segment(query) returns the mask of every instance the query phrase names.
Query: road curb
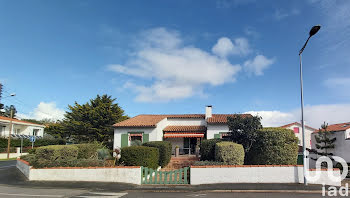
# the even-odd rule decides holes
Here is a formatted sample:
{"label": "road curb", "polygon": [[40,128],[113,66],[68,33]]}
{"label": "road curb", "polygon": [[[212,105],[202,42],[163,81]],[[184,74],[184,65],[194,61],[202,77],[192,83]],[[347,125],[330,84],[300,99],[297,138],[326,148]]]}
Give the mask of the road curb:
{"label": "road curb", "polygon": [[289,193],[308,194],[322,194],[322,190],[194,190],[196,189],[188,190],[144,190],[141,189],[137,190],[132,190],[120,191],[123,192],[153,192],[157,193],[157,192],[161,193],[170,192],[186,193],[190,192],[203,193]]}

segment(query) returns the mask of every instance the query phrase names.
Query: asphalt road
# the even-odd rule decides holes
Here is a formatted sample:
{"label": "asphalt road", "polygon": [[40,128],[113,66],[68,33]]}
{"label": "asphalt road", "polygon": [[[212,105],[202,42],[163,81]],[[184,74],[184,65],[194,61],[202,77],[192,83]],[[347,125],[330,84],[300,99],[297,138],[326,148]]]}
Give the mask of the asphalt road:
{"label": "asphalt road", "polygon": [[[157,187],[149,186],[140,186],[124,184],[112,183],[80,182],[39,182],[27,181],[23,174],[16,169],[16,161],[0,161],[0,198],[24,198],[33,197],[44,198],[67,197],[82,197],[91,198],[95,197],[110,198],[141,198],[139,197],[146,198],[180,197],[189,198],[193,197],[204,198],[233,198],[237,197],[241,198],[260,197],[273,198],[282,197],[287,198],[304,197],[311,198],[322,197],[320,192],[306,193],[284,192],[286,193],[276,192],[224,192],[230,186],[222,184],[220,191],[213,192],[211,187],[205,186],[198,188],[191,186]],[[285,186],[251,185],[244,184],[238,187],[242,188],[246,185],[246,189],[261,189],[269,187],[279,189],[287,189],[291,190],[296,189],[300,189],[301,186],[293,185],[290,186],[286,185]],[[319,186],[313,188],[320,190]]]}

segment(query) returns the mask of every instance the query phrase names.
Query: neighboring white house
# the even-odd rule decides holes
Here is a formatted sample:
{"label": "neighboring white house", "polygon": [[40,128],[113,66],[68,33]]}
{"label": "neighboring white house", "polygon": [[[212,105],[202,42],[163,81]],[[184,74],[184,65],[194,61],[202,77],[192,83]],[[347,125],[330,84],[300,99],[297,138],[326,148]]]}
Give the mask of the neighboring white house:
{"label": "neighboring white house", "polygon": [[[212,114],[212,106],[206,106],[206,114],[194,114],[172,115],[140,115],[118,123],[114,124],[115,129],[114,132],[114,148],[130,146],[132,141],[139,140],[142,142],[155,141],[171,141],[173,148],[173,153],[176,145],[180,147],[180,153],[185,154],[194,153],[196,145],[199,145],[202,139],[225,138],[229,132],[229,129],[227,123],[227,117],[237,116],[239,114]],[[240,114],[243,116],[252,116],[249,114]]]}
{"label": "neighboring white house", "polygon": [[[302,127],[301,123],[297,122],[295,122],[293,123],[287,124],[283,126],[280,126],[283,128],[290,129],[294,131],[294,133],[298,139],[299,140],[298,143],[299,146],[303,146],[302,135]],[[307,148],[311,148],[311,135],[316,129],[309,126],[305,125],[305,143]]]}
{"label": "neighboring white house", "polygon": [[[330,125],[328,125],[327,130],[328,131],[332,132],[329,138],[336,138],[336,141],[334,142],[335,146],[334,149],[328,149],[328,153],[333,153],[334,156],[338,156],[343,158],[347,163],[350,163],[350,122],[346,122],[348,123],[342,123]],[[317,143],[315,137],[316,136],[318,132],[317,130],[312,133],[312,149],[314,149],[318,151],[319,152],[325,152],[320,150],[319,151],[316,147]]]}
{"label": "neighboring white house", "polygon": [[19,137],[21,136],[27,138],[31,136],[43,137],[44,131],[44,125],[41,125],[29,122],[16,119],[9,119],[11,118],[0,116],[0,136],[3,137],[8,137],[10,128],[10,124],[11,120],[12,120],[12,130],[11,135],[14,137]]}

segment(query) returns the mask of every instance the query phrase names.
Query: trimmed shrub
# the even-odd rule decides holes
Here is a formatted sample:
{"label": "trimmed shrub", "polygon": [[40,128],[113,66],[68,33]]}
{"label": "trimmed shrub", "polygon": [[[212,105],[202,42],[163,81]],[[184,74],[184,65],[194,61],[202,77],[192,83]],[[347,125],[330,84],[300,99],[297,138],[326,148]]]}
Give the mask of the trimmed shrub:
{"label": "trimmed shrub", "polygon": [[252,146],[250,150],[246,155],[246,164],[261,165],[297,165],[298,149],[298,140],[292,130],[283,128],[275,128],[269,127],[271,128],[265,128],[257,131],[257,135],[256,142]]}
{"label": "trimmed shrub", "polygon": [[[62,139],[50,139],[45,138],[41,139],[37,139],[34,144],[35,148],[36,147],[51,145],[64,145],[67,143]],[[21,139],[13,138],[11,140],[11,147],[20,147],[21,145]],[[7,138],[0,137],[0,148],[7,148]],[[30,139],[23,139],[23,147],[28,147],[32,145],[32,143],[28,140]]]}
{"label": "trimmed shrub", "polygon": [[215,144],[222,141],[221,139],[210,139],[206,140],[203,140],[200,146],[200,153],[201,157],[200,158],[201,161],[214,161],[215,159]]}
{"label": "trimmed shrub", "polygon": [[158,167],[159,157],[159,149],[151,147],[143,146],[131,146],[129,147],[125,147],[121,149],[121,157],[120,161],[121,161],[127,166],[142,166],[151,168],[155,169]]}
{"label": "trimmed shrub", "polygon": [[229,165],[243,165],[244,163],[244,155],[245,157],[244,149],[242,145],[231,142],[226,141],[224,142],[220,142],[216,143],[215,148],[215,161],[227,163]]}
{"label": "trimmed shrub", "polygon": [[35,153],[35,157],[36,159],[35,164],[32,165],[35,167],[51,167],[56,166],[59,164],[65,167],[65,163],[69,163],[69,161],[74,160],[76,160],[78,155],[78,147],[77,147],[73,145],[52,145],[50,146],[46,146],[37,148]]}
{"label": "trimmed shrub", "polygon": [[34,154],[29,154],[27,155],[21,156],[20,159],[24,160],[28,162],[29,162],[30,166],[31,165],[35,162],[36,159]]}
{"label": "trimmed shrub", "polygon": [[78,149],[78,154],[77,158],[80,159],[98,159],[97,150],[102,148],[104,147],[100,144],[94,143],[90,143],[92,144],[74,144]]}
{"label": "trimmed shrub", "polygon": [[171,159],[172,147],[171,143],[168,141],[152,141],[150,142],[144,143],[143,146],[152,147],[158,148],[159,150],[159,163],[158,163],[161,167],[165,167],[169,163]]}
{"label": "trimmed shrub", "polygon": [[210,161],[197,161],[192,165],[195,166],[204,166],[219,165],[228,165],[228,164],[224,162]]}

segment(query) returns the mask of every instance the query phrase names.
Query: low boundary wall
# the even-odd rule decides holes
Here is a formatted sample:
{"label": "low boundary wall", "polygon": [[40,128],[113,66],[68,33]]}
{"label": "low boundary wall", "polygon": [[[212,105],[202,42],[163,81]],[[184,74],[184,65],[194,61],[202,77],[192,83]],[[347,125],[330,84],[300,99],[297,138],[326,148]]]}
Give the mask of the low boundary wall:
{"label": "low boundary wall", "polygon": [[[204,184],[227,183],[303,183],[303,166],[287,165],[244,165],[240,166],[230,165],[226,166],[225,165],[221,166],[191,166],[190,170],[191,170],[190,178],[191,184],[195,185]],[[315,182],[309,184],[322,184],[336,186],[340,186],[341,184],[340,169],[333,169],[333,173],[336,177],[338,181],[331,181],[328,177],[328,172],[324,169],[320,170],[310,170],[310,176],[314,176],[318,171],[321,177]]]}
{"label": "low boundary wall", "polygon": [[35,169],[30,166],[29,163],[23,160],[17,160],[17,168],[31,181],[79,181],[102,182],[115,182],[136,184],[141,185],[141,166],[117,167],[57,167],[51,168]]}

